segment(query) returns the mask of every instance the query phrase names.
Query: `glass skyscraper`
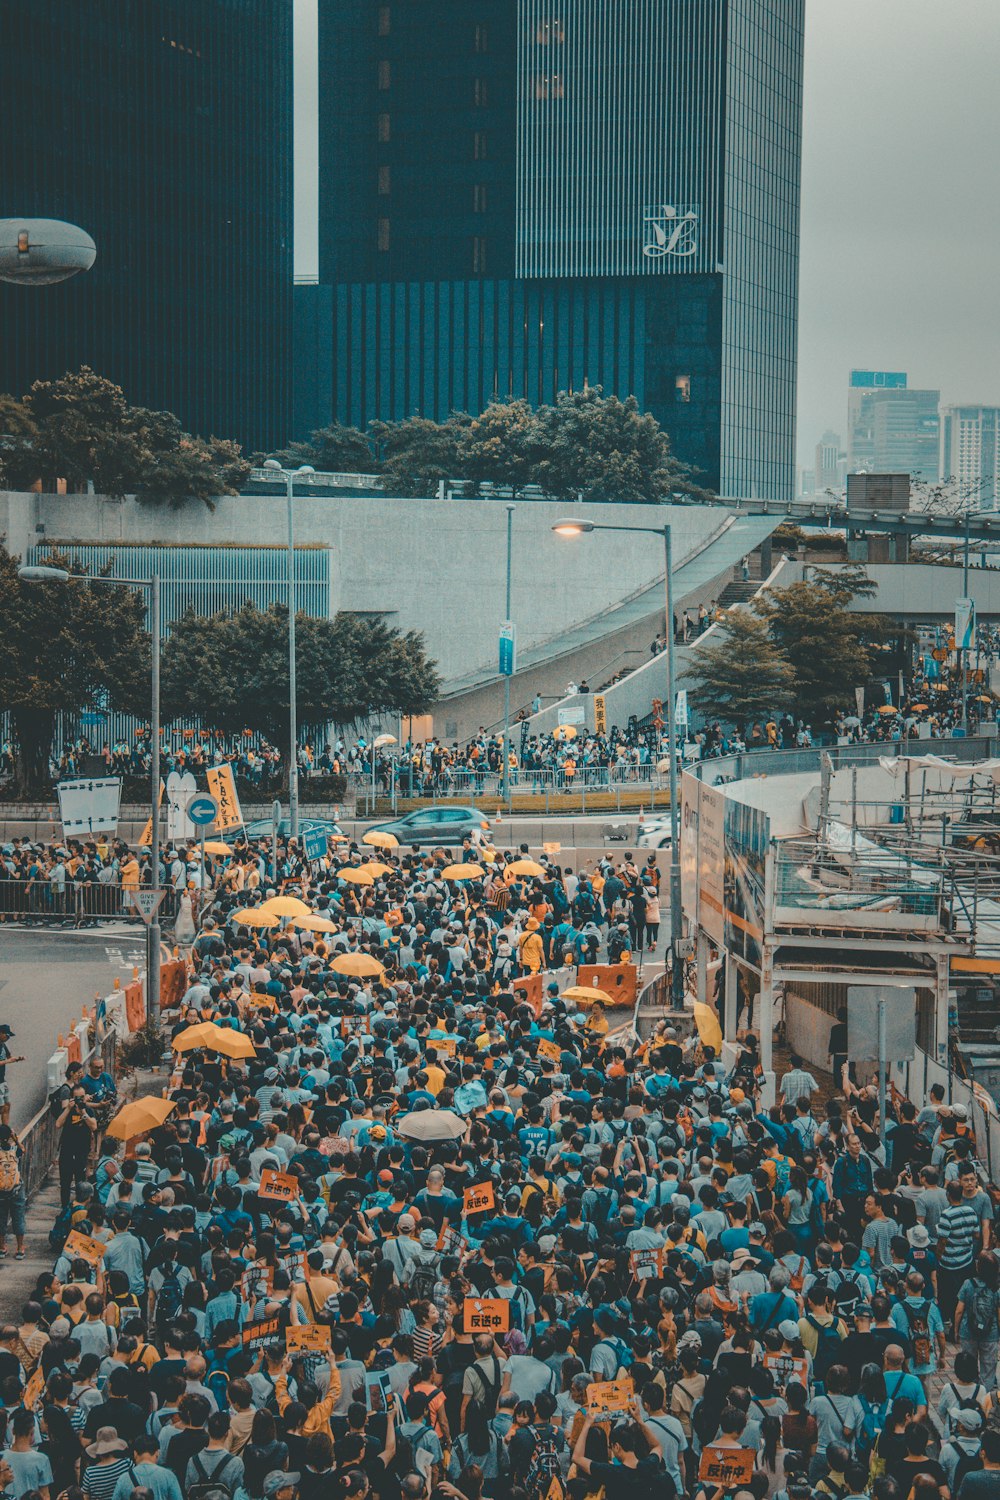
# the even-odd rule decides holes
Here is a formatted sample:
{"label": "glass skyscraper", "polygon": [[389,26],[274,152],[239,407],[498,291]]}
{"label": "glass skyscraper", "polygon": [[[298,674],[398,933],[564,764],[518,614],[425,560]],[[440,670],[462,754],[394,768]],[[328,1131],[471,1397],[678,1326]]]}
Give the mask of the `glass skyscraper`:
{"label": "glass skyscraper", "polygon": [[296,433],[335,418],[355,425],[419,413],[440,420],[452,409],[479,410],[495,396],[523,396],[538,404],[586,383],[637,400],[661,420],[678,455],[725,495],[793,497],[802,75],[804,0],[328,0],[319,0],[320,284],[296,289]]}
{"label": "glass skyscraper", "polygon": [[236,439],[255,449],[286,443],[290,430],[292,245],[292,0],[0,0],[0,90],[5,110],[0,140],[0,217],[29,216],[67,219],[90,232],[99,248],[94,268],[69,282],[40,290],[0,284],[0,390],[21,394],[38,378],[52,378],[85,364],[120,383],[133,404],[173,410],[188,430]]}

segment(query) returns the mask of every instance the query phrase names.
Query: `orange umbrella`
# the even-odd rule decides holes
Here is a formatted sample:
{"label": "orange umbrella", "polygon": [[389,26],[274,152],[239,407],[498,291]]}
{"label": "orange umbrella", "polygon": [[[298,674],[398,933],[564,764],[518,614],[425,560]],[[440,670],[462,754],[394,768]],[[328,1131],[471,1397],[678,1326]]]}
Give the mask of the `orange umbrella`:
{"label": "orange umbrella", "polygon": [[384,966],[377,960],[369,955],[361,953],[349,953],[338,957],[332,961],[330,966],[333,971],[344,976],[359,977],[380,977],[384,972]]}
{"label": "orange umbrella", "polygon": [[281,918],[273,912],[261,908],[247,908],[234,913],[233,920],[242,925],[253,927],[268,928],[275,928],[281,926]]}

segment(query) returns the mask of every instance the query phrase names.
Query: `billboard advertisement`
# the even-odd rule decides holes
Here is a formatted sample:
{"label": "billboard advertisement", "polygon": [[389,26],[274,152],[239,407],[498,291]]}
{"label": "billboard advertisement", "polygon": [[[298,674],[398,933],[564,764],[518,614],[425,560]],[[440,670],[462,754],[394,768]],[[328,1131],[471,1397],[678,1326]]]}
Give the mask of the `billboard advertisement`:
{"label": "billboard advertisement", "polygon": [[724,868],[723,844],[725,800],[723,792],[702,782],[686,771],[682,776],[681,824],[681,858],[682,906],[691,923],[698,924],[718,947],[723,942]]}
{"label": "billboard advertisement", "polygon": [[765,902],[765,868],[770,838],[769,816],[759,808],[726,797],[724,819],[724,875],[725,945],[728,950],[759,970],[762,960]]}

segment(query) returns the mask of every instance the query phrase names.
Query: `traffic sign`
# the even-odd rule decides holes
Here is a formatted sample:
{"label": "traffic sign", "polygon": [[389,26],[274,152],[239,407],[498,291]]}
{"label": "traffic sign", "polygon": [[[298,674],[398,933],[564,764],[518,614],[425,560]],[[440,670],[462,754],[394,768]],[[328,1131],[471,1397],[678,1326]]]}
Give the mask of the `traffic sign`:
{"label": "traffic sign", "polygon": [[319,859],[325,856],[328,848],[326,831],[322,828],[311,828],[303,831],[302,838],[303,848],[307,859],[311,861]]}
{"label": "traffic sign", "polygon": [[132,903],[138,911],[144,923],[148,926],[163,900],[166,892],[161,889],[132,889]]}
{"label": "traffic sign", "polygon": [[189,799],[186,806],[186,817],[197,827],[205,827],[215,822],[218,816],[219,804],[213,796],[207,793],[198,793]]}
{"label": "traffic sign", "polygon": [[516,669],[516,629],[514,623],[507,620],[500,628],[499,637],[499,675],[509,677],[514,676]]}

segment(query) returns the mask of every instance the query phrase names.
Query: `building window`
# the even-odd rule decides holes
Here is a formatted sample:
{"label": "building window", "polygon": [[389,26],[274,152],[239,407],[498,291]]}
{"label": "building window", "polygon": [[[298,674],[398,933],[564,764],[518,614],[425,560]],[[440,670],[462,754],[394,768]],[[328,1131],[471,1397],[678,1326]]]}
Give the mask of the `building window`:
{"label": "building window", "polygon": [[563,23],[559,18],[549,21],[543,21],[538,24],[536,35],[536,41],[539,46],[562,45],[565,39]]}
{"label": "building window", "polygon": [[379,142],[389,142],[391,138],[391,121],[389,113],[379,113],[377,123],[377,134]]}
{"label": "building window", "polygon": [[388,195],[391,191],[391,168],[387,165],[380,165],[378,168],[378,194],[383,196]]}
{"label": "building window", "polygon": [[390,248],[390,220],[386,217],[380,217],[378,220],[377,235],[377,247],[379,252],[388,252]]}
{"label": "building window", "polygon": [[474,236],[473,241],[473,274],[485,274],[486,266],[486,240],[484,236]]}
{"label": "building window", "polygon": [[481,54],[487,53],[489,49],[489,39],[487,26],[483,24],[476,24],[474,32],[474,44],[476,53]]}
{"label": "building window", "polygon": [[677,402],[686,404],[691,402],[691,377],[688,375],[679,375],[675,377],[675,398]]}
{"label": "building window", "polygon": [[380,5],[378,8],[378,36],[386,36],[390,34],[391,18],[389,5]]}
{"label": "building window", "polygon": [[478,161],[487,159],[487,136],[485,131],[475,131],[473,142],[474,159]]}
{"label": "building window", "polygon": [[536,86],[535,90],[536,100],[563,99],[563,81],[561,75],[554,74],[550,75],[539,75],[536,81]]}
{"label": "building window", "polygon": [[485,185],[478,184],[473,187],[473,211],[478,214],[487,212],[487,190]]}
{"label": "building window", "polygon": [[388,90],[391,86],[391,65],[389,61],[384,59],[379,61],[377,69],[378,89],[382,91]]}
{"label": "building window", "polygon": [[487,85],[486,80],[477,77],[474,81],[474,103],[476,107],[485,107],[487,104]]}

